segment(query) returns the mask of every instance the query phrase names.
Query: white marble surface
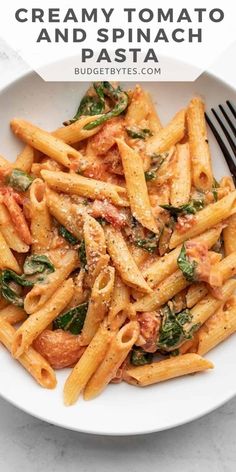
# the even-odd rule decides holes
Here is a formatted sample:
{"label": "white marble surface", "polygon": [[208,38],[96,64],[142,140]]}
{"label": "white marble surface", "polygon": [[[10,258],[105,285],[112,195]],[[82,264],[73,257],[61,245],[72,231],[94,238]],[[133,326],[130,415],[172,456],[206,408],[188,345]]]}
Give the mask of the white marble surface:
{"label": "white marble surface", "polygon": [[[63,471],[74,472],[89,472],[93,470],[97,472],[119,472],[123,470],[127,472],[145,472],[150,469],[165,472],[173,471],[192,472],[209,472],[235,472],[236,456],[236,398],[216,411],[205,417],[187,425],[172,430],[145,436],[123,438],[91,436],[60,429],[33,418],[0,399],[0,472],[15,472],[19,470],[35,472],[59,472]],[[29,68],[0,40],[0,88]],[[211,68],[213,72],[236,87],[235,58],[236,44],[234,44],[225,53]]]}

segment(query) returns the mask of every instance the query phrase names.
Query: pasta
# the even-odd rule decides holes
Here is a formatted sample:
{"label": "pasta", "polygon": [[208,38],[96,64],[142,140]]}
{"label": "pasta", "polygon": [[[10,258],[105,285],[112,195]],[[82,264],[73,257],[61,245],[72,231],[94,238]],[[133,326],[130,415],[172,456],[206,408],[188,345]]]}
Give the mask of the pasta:
{"label": "pasta", "polygon": [[85,388],[84,397],[86,400],[91,399],[98,395],[106,386],[115,375],[118,369],[121,365],[127,356],[138,337],[139,331],[139,324],[135,321],[131,321],[122,327],[117,334],[112,340],[104,359],[92,377],[89,381]]}
{"label": "pasta", "polygon": [[103,323],[93,338],[91,342],[86,350],[74,368],[66,381],[64,388],[64,401],[65,405],[71,405],[76,402],[79,395],[86,385],[93,374],[97,369],[104,358],[105,355],[114,334],[108,330],[105,323]]}
{"label": "pasta", "polygon": [[121,155],[127,187],[127,191],[130,203],[132,213],[137,220],[145,227],[155,233],[159,231],[151,210],[145,178],[141,158],[139,154],[127,146],[127,144],[120,140],[117,140],[118,147]]}
{"label": "pasta", "polygon": [[213,177],[209,147],[208,143],[206,126],[204,114],[204,103],[200,98],[196,97],[191,100],[187,110],[187,122],[189,138],[190,152],[192,165],[193,181],[195,187],[201,190],[208,190],[212,187]]}
{"label": "pasta", "polygon": [[50,215],[47,204],[46,200],[45,189],[45,185],[43,181],[39,179],[35,179],[31,186],[30,191],[31,213],[31,232],[33,240],[32,247],[32,252],[37,253],[43,253],[49,249],[50,245],[51,236],[52,236]]}
{"label": "pasta", "polygon": [[169,150],[172,146],[180,141],[184,137],[185,129],[185,120],[186,110],[184,109],[177,113],[167,126],[163,128],[155,135],[149,140],[147,147],[147,154],[158,153],[162,153]]}
{"label": "pasta", "polygon": [[105,268],[107,269],[102,270],[96,279],[92,288],[91,296],[85,321],[82,332],[82,344],[88,345],[92,339],[104,318],[106,313],[108,310],[114,286],[114,268],[110,267]]}
{"label": "pasta", "polygon": [[12,346],[12,354],[15,358],[19,358],[29,347],[32,343],[37,337],[57,316],[66,306],[69,302],[73,295],[73,283],[72,279],[69,279],[62,284],[62,285],[43,307],[38,311],[34,312],[31,316],[27,318],[16,332],[13,339]]}
{"label": "pasta", "polygon": [[209,361],[196,354],[185,354],[175,359],[173,358],[154,363],[150,365],[133,368],[126,371],[125,376],[127,382],[138,386],[143,387],[156,383],[192,373],[214,368],[213,364]]}
{"label": "pasta", "polygon": [[117,270],[121,277],[128,285],[137,289],[144,292],[151,292],[151,290],[143,278],[141,273],[135,263],[122,236],[122,234],[118,232],[111,227],[106,227],[106,234],[107,248],[113,262]]}
{"label": "pasta", "polygon": [[199,234],[216,225],[235,213],[236,209],[236,190],[219,201],[215,203],[209,205],[197,214],[194,219],[192,227],[183,233],[176,230],[173,233],[170,242],[170,248],[172,249],[186,240],[194,237],[199,235]]}
{"label": "pasta", "polygon": [[[23,367],[29,372],[42,387],[46,388],[51,389],[55,388],[57,382],[55,374],[53,370],[46,360],[36,351],[31,347],[17,359]],[[15,333],[15,329],[5,319],[1,318],[0,321],[0,341],[10,352]]]}
{"label": "pasta", "polygon": [[200,355],[204,355],[220,343],[222,342],[230,336],[236,331],[236,301],[235,297],[230,298],[215,314],[211,316],[201,328],[197,334],[197,338],[198,346],[197,351]]}
{"label": "pasta", "polygon": [[106,199],[111,200],[115,204],[121,206],[127,206],[128,204],[125,198],[126,192],[124,188],[108,183],[91,179],[78,175],[74,174],[70,174],[63,172],[54,172],[43,170],[42,169],[41,174],[43,178],[48,184],[52,188],[58,191],[81,196],[86,197],[97,199]]}
{"label": "pasta", "polygon": [[10,215],[7,209],[3,203],[0,203],[0,230],[4,238],[10,249],[11,249],[19,253],[27,253],[29,250],[29,246],[24,242],[22,240],[19,236],[12,221],[11,220]]}
{"label": "pasta", "polygon": [[201,98],[193,97],[188,105],[179,110],[168,124],[162,123],[150,95],[139,85],[126,92],[114,83],[101,82],[92,84],[80,102],[76,115],[52,132],[46,131],[28,121],[14,118],[11,122],[11,129],[26,145],[12,164],[0,155],[0,342],[43,388],[56,387],[55,369],[67,367],[69,371],[63,393],[65,405],[73,405],[82,394],[86,401],[98,396],[110,383],[126,382],[141,387],[213,368],[213,364],[202,356],[236,332],[236,245],[235,240],[236,218],[236,192],[232,178],[225,176],[218,182],[214,179],[204,114],[205,106]]}
{"label": "pasta", "polygon": [[72,250],[67,252],[61,261],[60,267],[52,273],[46,278],[45,283],[40,282],[35,284],[31,291],[26,295],[24,303],[24,307],[27,313],[30,314],[37,312],[47,301],[61,285],[62,283],[70,274],[77,266],[77,260],[76,253]]}
{"label": "pasta", "polygon": [[172,180],[171,186],[171,190],[170,201],[173,206],[180,206],[184,204],[188,203],[190,197],[191,189],[191,166],[189,150],[189,146],[188,142],[183,144],[178,144],[176,147],[176,151],[177,157],[175,167],[175,173]]}
{"label": "pasta", "polygon": [[28,122],[23,120],[18,120],[16,119],[11,121],[11,127],[15,134],[19,137],[25,142],[32,147],[49,156],[58,163],[70,168],[71,164],[71,160],[76,159],[80,162],[82,158],[81,154],[73,148],[65,143],[60,139],[43,130],[32,124]]}

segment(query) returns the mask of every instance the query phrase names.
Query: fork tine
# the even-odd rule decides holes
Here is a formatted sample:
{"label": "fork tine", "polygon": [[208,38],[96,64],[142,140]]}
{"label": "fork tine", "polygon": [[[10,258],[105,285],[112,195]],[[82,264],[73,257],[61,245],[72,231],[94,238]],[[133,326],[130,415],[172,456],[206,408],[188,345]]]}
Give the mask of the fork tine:
{"label": "fork tine", "polygon": [[222,113],[230,127],[235,137],[236,137],[236,128],[233,124],[230,118],[227,114],[225,110],[222,105],[219,105],[219,107]]}
{"label": "fork tine", "polygon": [[236,166],[224,142],[206,112],[205,114],[206,120],[208,124],[212,131],[212,132],[216,139],[225,158],[229,168],[235,184],[236,186]]}
{"label": "fork tine", "polygon": [[220,124],[221,128],[223,131],[230,145],[231,149],[232,149],[235,156],[236,156],[236,147],[234,143],[232,138],[231,138],[230,134],[222,121],[214,109],[212,108],[211,110],[219,124]]}
{"label": "fork tine", "polygon": [[228,99],[226,102],[228,106],[235,118],[236,118],[236,112],[234,108],[234,107]]}

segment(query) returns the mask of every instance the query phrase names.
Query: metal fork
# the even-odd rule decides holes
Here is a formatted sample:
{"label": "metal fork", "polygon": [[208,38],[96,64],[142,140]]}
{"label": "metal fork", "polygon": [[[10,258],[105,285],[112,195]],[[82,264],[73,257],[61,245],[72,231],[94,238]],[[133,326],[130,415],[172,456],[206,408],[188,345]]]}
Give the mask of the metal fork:
{"label": "metal fork", "polygon": [[236,186],[236,110],[234,105],[228,100],[226,102],[226,106],[218,105],[219,111],[216,111],[213,107],[211,110],[215,118],[218,123],[218,127],[221,131],[221,135],[218,131],[217,128],[213,123],[209,116],[209,114],[205,113],[206,120],[214,135],[221,149],[227,163],[235,184]]}

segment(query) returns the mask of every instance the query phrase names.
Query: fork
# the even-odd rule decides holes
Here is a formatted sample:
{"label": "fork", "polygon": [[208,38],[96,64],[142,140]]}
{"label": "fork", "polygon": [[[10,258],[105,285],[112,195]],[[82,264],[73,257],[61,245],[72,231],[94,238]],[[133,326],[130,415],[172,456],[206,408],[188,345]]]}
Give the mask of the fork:
{"label": "fork", "polygon": [[218,143],[227,163],[235,184],[236,186],[236,110],[233,104],[229,100],[225,101],[227,106],[218,105],[219,111],[217,111],[213,108],[211,109],[212,113],[216,120],[221,131],[221,135],[218,131],[217,128],[213,123],[209,116],[209,114],[205,113],[206,120],[213,133]]}

